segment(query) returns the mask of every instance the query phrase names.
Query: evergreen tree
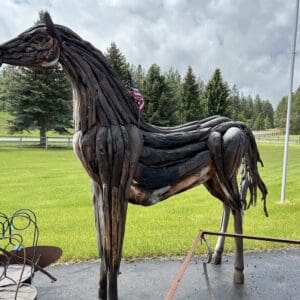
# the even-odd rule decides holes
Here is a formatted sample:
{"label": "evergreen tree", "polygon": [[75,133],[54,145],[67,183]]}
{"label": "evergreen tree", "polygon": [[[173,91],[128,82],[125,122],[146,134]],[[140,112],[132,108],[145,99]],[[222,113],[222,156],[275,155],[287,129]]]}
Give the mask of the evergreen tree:
{"label": "evergreen tree", "polygon": [[205,90],[204,97],[207,102],[208,112],[209,115],[216,115],[228,116],[230,115],[229,102],[229,90],[228,85],[222,78],[220,69],[216,69],[212,77],[209,81],[207,85]]}
{"label": "evergreen tree", "polygon": [[170,119],[169,126],[177,125],[181,123],[182,123],[182,117],[180,107],[181,107],[182,99],[182,91],[181,76],[178,71],[171,68],[164,74],[167,91],[167,92],[163,93],[168,97],[167,101],[166,106],[164,110],[170,109]]}
{"label": "evergreen tree", "polygon": [[4,97],[5,93],[5,88],[4,77],[3,72],[0,72],[0,111],[5,111],[6,106],[5,104],[6,102]]}
{"label": "evergreen tree", "polygon": [[256,95],[256,96],[253,103],[253,117],[256,121],[257,116],[261,113],[263,112],[262,107],[262,101],[259,95]]}
{"label": "evergreen tree", "polygon": [[229,98],[230,116],[233,120],[240,120],[241,114],[241,110],[239,93],[236,86],[237,85],[233,85],[232,89],[231,89]]}
{"label": "evergreen tree", "polygon": [[269,120],[268,121],[264,124],[269,126],[265,126],[265,129],[269,129],[274,127],[274,112],[272,104],[267,100],[262,102],[262,109],[265,120]]}
{"label": "evergreen tree", "polygon": [[254,130],[260,130],[258,131],[265,129],[264,124],[265,126],[263,115],[264,114],[260,113],[257,115],[252,128]]}
{"label": "evergreen tree", "polygon": [[128,64],[124,55],[123,55],[117,46],[116,43],[112,42],[105,55],[109,62],[113,70],[115,70],[121,81],[124,85],[127,85],[130,78],[131,77],[129,67],[129,62]]}
{"label": "evergreen tree", "polygon": [[141,92],[143,91],[143,85],[145,78],[145,72],[140,64],[137,67],[133,65],[130,66],[130,71],[129,71],[132,77],[132,78]]}
{"label": "evergreen tree", "polygon": [[286,125],[287,103],[287,97],[283,97],[279,103],[276,109],[275,114],[274,120],[275,124],[276,127],[284,129]]}
{"label": "evergreen tree", "polygon": [[189,66],[182,86],[182,97],[183,111],[185,116],[184,121],[187,122],[199,119],[201,119],[203,115],[201,108],[200,101],[200,94],[199,83],[198,83],[191,67],[192,66]]}
{"label": "evergreen tree", "polygon": [[161,95],[162,95],[166,87],[165,83],[165,79],[163,75],[161,75],[160,67],[156,64],[152,64],[148,70],[145,79],[143,86],[143,95],[145,102],[145,119],[150,123],[159,125],[161,122],[159,115],[159,111],[160,107],[159,103]]}
{"label": "evergreen tree", "polygon": [[10,132],[21,132],[25,130],[29,131],[38,129],[40,133],[40,144],[45,146],[46,134],[47,130],[53,130],[59,133],[67,133],[72,124],[72,111],[71,90],[69,81],[67,80],[61,67],[58,66],[52,69],[38,69],[14,68],[12,73],[5,79],[6,85],[6,91],[5,96],[8,102],[8,112],[14,117],[10,122]]}
{"label": "evergreen tree", "polygon": [[7,99],[8,91],[11,85],[14,84],[13,77],[14,67],[10,65],[6,65],[2,70],[0,74],[0,111],[6,111],[7,109]]}
{"label": "evergreen tree", "polygon": [[251,96],[252,95],[248,95],[248,97],[246,99],[246,119],[247,119],[253,124],[255,116],[254,115],[254,105],[253,100]]}
{"label": "evergreen tree", "polygon": [[299,134],[300,132],[300,87],[299,87],[293,96],[292,108],[291,117],[291,133],[294,134]]}
{"label": "evergreen tree", "polygon": [[[290,126],[290,133],[295,134],[299,134],[300,132],[300,87],[298,87],[298,88],[292,97],[291,117]],[[286,96],[281,99],[275,111],[274,122],[276,127],[283,129],[285,129],[286,125],[286,121],[287,107],[288,97]]]}
{"label": "evergreen tree", "polygon": [[266,116],[264,120],[264,129],[268,129],[273,128],[272,122],[269,116]]}
{"label": "evergreen tree", "polygon": [[162,126],[170,126],[178,124],[178,106],[180,91],[178,91],[178,84],[180,87],[180,76],[177,71],[171,70],[164,75],[161,74],[160,67],[155,64],[150,66],[144,81],[142,90],[145,101],[145,119],[150,123]]}
{"label": "evergreen tree", "polygon": [[166,88],[166,91],[162,93],[159,100],[158,113],[158,120],[157,124],[161,126],[172,126],[178,124],[176,113],[177,109],[176,104],[174,100],[174,96],[173,91]]}

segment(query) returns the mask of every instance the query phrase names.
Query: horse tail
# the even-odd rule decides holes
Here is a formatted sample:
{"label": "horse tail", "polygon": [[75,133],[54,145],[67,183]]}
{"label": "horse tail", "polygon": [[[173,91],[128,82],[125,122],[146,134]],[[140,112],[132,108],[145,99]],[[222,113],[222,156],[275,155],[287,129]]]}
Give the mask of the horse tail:
{"label": "horse tail", "polygon": [[[247,209],[251,205],[255,206],[257,197],[257,187],[261,192],[265,215],[268,216],[266,205],[266,197],[268,192],[264,183],[259,174],[257,166],[258,162],[263,166],[263,163],[261,159],[253,133],[244,123],[236,121],[225,121],[213,127],[208,138],[208,146],[212,160],[216,169],[219,180],[227,192],[228,196],[224,203],[233,209],[241,210],[242,208]],[[240,193],[237,194],[233,188],[232,184],[225,174],[225,170],[224,168],[226,163],[223,156],[223,137],[227,130],[233,127],[240,128],[242,140],[236,143],[243,143],[243,148],[242,153],[236,152],[238,156],[241,155],[242,165],[241,183],[240,188]],[[250,199],[248,204],[246,198],[248,189],[250,193]],[[236,148],[240,146],[235,143]]]}
{"label": "horse tail", "polygon": [[[241,200],[244,205],[244,209],[248,209],[251,205],[255,206],[257,201],[257,188],[259,189],[262,195],[263,206],[265,215],[268,217],[268,213],[266,205],[267,188],[262,180],[258,171],[258,161],[263,168],[263,163],[260,156],[254,136],[252,132],[249,128],[244,125],[243,130],[247,136],[246,143],[246,150],[244,156],[242,160],[242,166],[241,177],[240,192]],[[246,199],[247,193],[248,189],[250,193],[250,198],[248,204]]]}

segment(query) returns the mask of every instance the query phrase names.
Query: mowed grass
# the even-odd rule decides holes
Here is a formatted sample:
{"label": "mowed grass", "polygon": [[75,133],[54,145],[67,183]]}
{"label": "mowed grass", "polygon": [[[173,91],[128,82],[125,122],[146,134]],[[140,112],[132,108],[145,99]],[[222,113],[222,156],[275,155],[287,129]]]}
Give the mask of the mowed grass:
{"label": "mowed grass", "polygon": [[[0,136],[13,136],[32,137],[38,137],[39,135],[39,131],[37,130],[28,131],[24,130],[23,132],[11,133],[9,130],[9,120],[13,119],[13,117],[7,112],[0,111]],[[48,131],[47,133],[47,137],[62,137],[67,136],[67,137],[71,136],[74,132],[74,128],[72,128],[68,129],[69,133],[64,134],[60,134],[54,131]]]}
{"label": "mowed grass", "polygon": [[[89,179],[71,150],[19,150],[0,150],[0,211],[9,214],[20,208],[30,208],[37,214],[40,231],[39,245],[56,245],[61,247],[64,253],[61,261],[72,261],[96,258],[97,253]],[[129,204],[127,219],[127,224],[123,255],[127,258],[182,255],[186,253],[200,229],[218,230],[222,212],[222,204],[208,193],[204,187],[200,186],[151,207],[140,207]],[[261,201],[258,201],[256,208],[252,208],[245,213],[244,232],[250,234],[296,239],[300,239],[300,146],[294,145],[290,146],[286,204],[279,204],[281,183],[282,145],[259,144],[259,148],[266,167],[259,170],[269,189],[268,206],[270,216],[267,219],[264,215]],[[252,250],[288,246],[287,244],[279,244],[245,240],[245,249]],[[227,239],[226,252],[234,250],[233,239]],[[209,237],[211,244],[215,241],[214,237]],[[228,229],[232,233],[232,221]],[[201,251],[205,251],[204,245]]]}

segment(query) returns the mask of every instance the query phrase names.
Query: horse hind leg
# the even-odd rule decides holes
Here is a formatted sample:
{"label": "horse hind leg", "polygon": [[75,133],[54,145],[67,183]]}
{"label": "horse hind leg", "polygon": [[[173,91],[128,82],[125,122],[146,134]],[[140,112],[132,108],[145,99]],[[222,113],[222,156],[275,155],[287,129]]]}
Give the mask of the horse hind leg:
{"label": "horse hind leg", "polygon": [[[234,269],[235,267],[233,279],[234,283],[239,284],[243,284],[244,282],[244,266],[243,245],[243,239],[241,238],[237,238],[236,236],[235,241],[235,248],[236,246],[235,253],[235,258]],[[235,211],[234,213],[233,211],[234,223],[234,229],[235,233],[240,234],[244,233],[243,232],[243,228],[242,213],[241,211]]]}
{"label": "horse hind leg", "polygon": [[[216,244],[212,262],[213,264],[217,265],[221,264],[223,251],[224,251],[225,237],[226,236],[219,236]],[[222,219],[221,223],[220,232],[225,233],[227,230],[230,214],[230,209],[227,205],[223,204],[223,210]]]}
{"label": "horse hind leg", "polygon": [[[219,199],[223,202],[223,200],[225,197],[225,195],[222,189],[222,187],[217,177],[216,176],[204,183],[205,186],[210,193],[214,196]],[[221,264],[222,256],[224,248],[225,238],[224,236],[219,236],[216,244],[215,249],[213,256],[212,263],[216,265],[217,265]],[[220,229],[221,233],[225,233],[227,230],[230,214],[230,208],[226,205],[223,203],[223,211]]]}
{"label": "horse hind leg", "polygon": [[[240,199],[242,202],[238,189],[237,179],[236,178],[238,169],[241,164],[242,158],[245,152],[246,138],[244,132],[238,128],[233,127],[226,131],[223,137],[224,161],[224,170],[227,177],[231,185],[233,191]],[[243,239],[239,237],[235,237],[235,249],[234,278],[233,276],[234,283],[240,284],[244,283],[244,267],[243,244]],[[242,206],[241,202],[241,210],[233,210],[234,226],[234,232],[238,234],[243,234]]]}

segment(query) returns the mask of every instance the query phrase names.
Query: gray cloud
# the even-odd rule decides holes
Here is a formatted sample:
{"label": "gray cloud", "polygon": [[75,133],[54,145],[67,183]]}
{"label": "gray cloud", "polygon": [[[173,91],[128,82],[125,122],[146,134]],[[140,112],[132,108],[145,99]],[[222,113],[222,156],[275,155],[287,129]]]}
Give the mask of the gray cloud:
{"label": "gray cloud", "polygon": [[[208,1],[160,0],[145,1],[131,0],[85,0],[75,1],[43,0],[11,1],[1,2],[0,21],[0,36],[1,40],[9,39],[33,24],[37,18],[39,10],[45,9],[49,10],[55,22],[70,27],[103,51],[108,47],[111,41],[115,41],[130,63],[143,65],[146,69],[153,63],[158,63],[164,71],[172,67],[177,68],[183,74],[187,71],[188,64],[192,66],[197,76],[206,81],[211,77],[213,70],[217,67],[221,68],[224,77],[230,85],[237,84],[239,90],[247,94],[260,94],[264,99],[268,99],[275,105],[288,91],[288,82],[291,42],[294,21],[295,5],[294,1],[268,0],[264,1],[254,0],[250,1],[216,0]],[[294,87],[299,86],[300,80],[299,63],[296,63]]]}

